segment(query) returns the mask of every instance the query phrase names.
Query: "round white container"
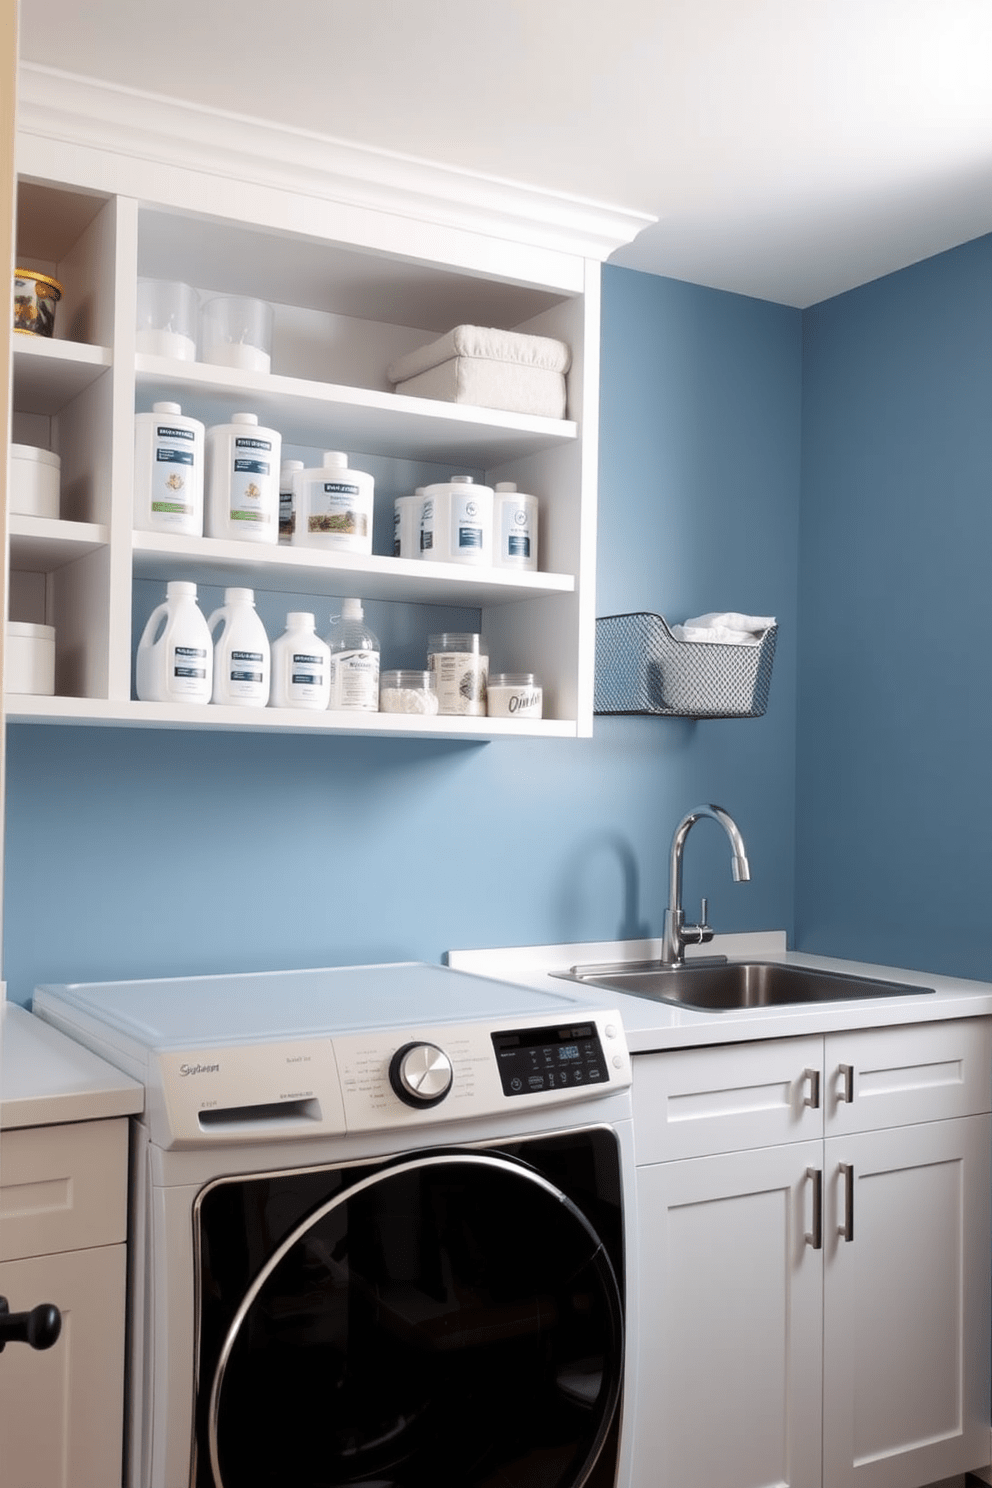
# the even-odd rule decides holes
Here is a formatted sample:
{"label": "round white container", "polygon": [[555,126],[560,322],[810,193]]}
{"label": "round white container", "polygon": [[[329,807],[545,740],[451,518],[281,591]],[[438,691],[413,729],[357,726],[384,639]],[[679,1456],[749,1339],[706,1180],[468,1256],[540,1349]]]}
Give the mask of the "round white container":
{"label": "round white container", "polygon": [[209,616],[207,623],[214,640],[214,675],[211,701],[215,703],[259,707],[267,707],[270,691],[271,667],[270,645],[263,623],[255,611],[254,592],[250,588],[230,587],[225,589],[225,603]]}
{"label": "round white container", "polygon": [[438,713],[439,705],[433,672],[401,669],[383,672],[380,678],[379,711],[385,713],[398,713],[411,715],[432,716]]}
{"label": "round white container", "polygon": [[438,697],[438,714],[480,717],[486,716],[488,657],[483,651],[481,635],[472,633],[442,633],[428,637],[428,669],[433,673]]}
{"label": "round white container", "polygon": [[420,530],[421,557],[428,560],[492,566],[494,493],[492,488],[476,484],[471,476],[454,476],[450,481],[428,485],[424,490]]}
{"label": "round white container", "polygon": [[218,296],[206,302],[202,312],[202,361],[212,364],[265,373],[269,373],[273,314],[271,305],[258,299],[236,296]]}
{"label": "round white container", "polygon": [[139,279],[137,289],[136,350],[140,353],[161,356],[184,361],[196,360],[196,337],[199,303],[196,291],[185,282]]}
{"label": "round white container", "polygon": [[136,692],[139,700],[204,705],[210,702],[213,672],[213,646],[207,622],[197,603],[195,582],[171,581],[166,585],[166,600],[154,609],[139,640],[136,659]]}
{"label": "round white container", "polygon": [[374,480],[370,473],[348,468],[348,455],[339,451],[325,451],[322,466],[296,472],[294,479],[295,526],[293,536],[294,545],[368,554],[372,551]]}
{"label": "round white container", "polygon": [[536,684],[534,674],[503,674],[492,674],[488,681],[487,692],[488,716],[510,718],[542,718],[542,688]]}
{"label": "round white container", "polygon": [[518,491],[515,482],[500,482],[495,485],[493,525],[494,529],[494,562],[496,566],[533,571],[538,568],[538,500],[536,496]]}
{"label": "round white container", "polygon": [[288,612],[286,619],[287,629],[271,646],[271,684],[269,705],[277,707],[324,710],[328,707],[330,695],[330,648],[315,634],[315,615],[307,612]]}
{"label": "round white container", "polygon": [[425,489],[419,487],[413,494],[397,497],[394,502],[394,531],[393,556],[413,560],[421,558],[420,534],[421,516]]}
{"label": "round white container", "polygon": [[55,666],[55,628],[47,625],[8,621],[6,628],[6,646],[4,660],[4,683],[6,691],[15,694],[54,695]]}
{"label": "round white container", "polygon": [[279,496],[279,477],[281,457],[281,435],[275,430],[259,426],[257,415],[250,413],[236,413],[229,424],[212,426],[206,433],[206,472],[205,531],[207,536],[270,544],[278,542]]}
{"label": "round white container", "polygon": [[10,448],[10,481],[9,510],[13,513],[55,519],[59,517],[60,485],[60,457],[49,450],[32,446],[12,444]]}
{"label": "round white container", "polygon": [[150,412],[135,415],[135,458],[133,488],[133,523],[136,530],[167,532],[192,536],[203,536],[204,456],[205,426],[199,421],[182,415],[180,403],[155,402]]}

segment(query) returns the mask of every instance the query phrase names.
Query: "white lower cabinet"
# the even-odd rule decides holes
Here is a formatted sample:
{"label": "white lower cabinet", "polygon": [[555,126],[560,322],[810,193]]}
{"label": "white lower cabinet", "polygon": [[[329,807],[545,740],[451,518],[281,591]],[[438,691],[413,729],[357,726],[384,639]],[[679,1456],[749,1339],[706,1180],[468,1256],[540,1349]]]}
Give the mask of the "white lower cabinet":
{"label": "white lower cabinet", "polygon": [[63,1317],[60,1335],[51,1348],[38,1352],[21,1343],[8,1344],[0,1357],[0,1480],[5,1488],[120,1488],[122,1467],[126,1254],[127,1121],[116,1119],[4,1131],[0,1137],[0,1290],[12,1312],[28,1311],[40,1303],[55,1303]]}
{"label": "white lower cabinet", "polygon": [[640,1271],[632,1488],[915,1488],[984,1465],[989,1455],[992,1090],[990,1021],[976,1020],[642,1056],[634,1061]]}

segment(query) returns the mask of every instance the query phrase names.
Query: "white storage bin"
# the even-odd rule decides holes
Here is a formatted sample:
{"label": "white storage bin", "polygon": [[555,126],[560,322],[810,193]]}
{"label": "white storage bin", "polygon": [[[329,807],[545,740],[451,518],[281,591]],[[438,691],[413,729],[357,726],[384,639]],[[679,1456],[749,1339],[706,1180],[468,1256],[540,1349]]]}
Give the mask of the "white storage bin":
{"label": "white storage bin", "polygon": [[6,646],[4,660],[4,686],[8,693],[22,694],[53,695],[55,690],[55,628],[47,625],[8,621],[6,632]]}
{"label": "white storage bin", "polygon": [[60,457],[47,449],[13,443],[10,447],[10,482],[9,509],[11,513],[57,519],[59,515],[60,491]]}

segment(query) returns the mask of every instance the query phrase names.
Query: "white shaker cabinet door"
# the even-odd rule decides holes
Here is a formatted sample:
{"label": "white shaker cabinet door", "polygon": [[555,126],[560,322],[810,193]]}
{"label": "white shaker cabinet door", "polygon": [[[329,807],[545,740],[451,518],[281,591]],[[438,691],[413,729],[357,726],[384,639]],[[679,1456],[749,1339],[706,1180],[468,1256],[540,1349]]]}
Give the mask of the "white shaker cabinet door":
{"label": "white shaker cabinet door", "polygon": [[0,1263],[0,1293],[7,1297],[11,1311],[27,1311],[42,1301],[55,1303],[63,1316],[61,1334],[51,1349],[38,1352],[23,1344],[9,1345],[0,1357],[0,1481],[4,1488],[119,1488],[122,1472],[125,1273],[125,1246],[120,1244]]}
{"label": "white shaker cabinet door", "polygon": [[975,1116],[828,1139],[825,1145],[824,1488],[913,1488],[985,1464],[989,1443],[990,1231],[990,1117]]}
{"label": "white shaker cabinet door", "polygon": [[739,1153],[658,1164],[637,1170],[641,1249],[639,1290],[640,1344],[635,1376],[638,1423],[632,1479],[635,1488],[819,1488],[821,1465],[822,1254],[805,1239],[812,1229],[815,1180],[806,1176],[821,1165],[823,1143],[812,1141]]}

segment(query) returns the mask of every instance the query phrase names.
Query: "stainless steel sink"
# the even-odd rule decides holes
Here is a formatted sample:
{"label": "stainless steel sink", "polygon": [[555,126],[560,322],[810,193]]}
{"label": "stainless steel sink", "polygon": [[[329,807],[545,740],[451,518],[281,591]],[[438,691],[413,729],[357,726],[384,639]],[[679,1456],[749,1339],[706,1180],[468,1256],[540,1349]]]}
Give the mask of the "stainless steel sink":
{"label": "stainless steel sink", "polygon": [[659,962],[633,962],[573,967],[556,975],[571,980],[684,1007],[715,1012],[798,1004],[814,1004],[872,998],[933,994],[934,988],[807,968],[780,962],[728,961],[716,964],[708,961],[671,968]]}

